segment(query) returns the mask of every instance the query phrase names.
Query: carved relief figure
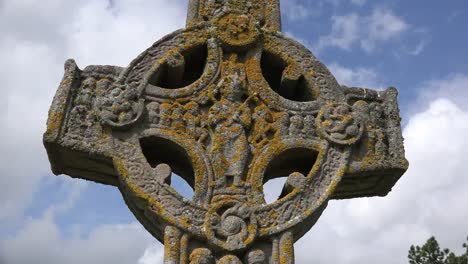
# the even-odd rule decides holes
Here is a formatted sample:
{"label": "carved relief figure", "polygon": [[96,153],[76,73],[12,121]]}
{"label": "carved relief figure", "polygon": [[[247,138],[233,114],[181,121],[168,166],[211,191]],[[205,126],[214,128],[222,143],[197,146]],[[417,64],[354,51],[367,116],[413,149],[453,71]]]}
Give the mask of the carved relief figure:
{"label": "carved relief figure", "polygon": [[218,178],[218,184],[226,186],[228,177],[232,179],[235,186],[241,185],[241,178],[247,162],[248,144],[246,133],[246,129],[250,128],[251,120],[251,111],[246,102],[242,102],[242,97],[245,93],[245,73],[235,66],[231,66],[233,71],[226,74],[226,78],[222,82],[220,89],[221,99],[212,106],[209,110],[208,122],[212,131],[212,139],[210,153],[214,168],[215,174]]}
{"label": "carved relief figure", "polygon": [[95,89],[96,83],[95,78],[88,78],[84,80],[83,85],[79,92],[74,101],[75,107],[71,110],[70,115],[74,120],[79,120],[79,123],[72,124],[69,128],[69,132],[75,135],[79,135],[87,132],[87,130],[92,124],[91,117],[89,112],[91,108],[93,100],[93,92],[91,92]]}
{"label": "carved relief figure", "polygon": [[190,102],[184,106],[186,111],[184,115],[184,120],[186,123],[186,128],[191,135],[195,136],[196,134],[196,128],[200,127],[200,117],[198,116],[199,108],[198,104],[194,102]]}
{"label": "carved relief figure", "polygon": [[231,255],[229,255],[224,257],[219,260],[218,264],[242,264],[241,260],[235,256]]}
{"label": "carved relief figure", "polygon": [[367,151],[365,155],[379,156],[384,157],[387,153],[388,144],[385,132],[385,114],[380,103],[368,103],[362,100],[356,102],[353,106],[353,110],[359,113],[358,117],[358,121],[366,126],[366,135],[364,139],[368,147]]}
{"label": "carved relief figure", "polygon": [[266,259],[265,254],[262,250],[258,249],[254,249],[249,252],[245,258],[245,263],[248,264],[265,264]]}
{"label": "carved relief figure", "polygon": [[117,120],[117,116],[112,109],[114,102],[115,98],[116,98],[120,95],[121,91],[122,90],[118,87],[113,86],[115,87],[110,88],[110,90],[107,95],[107,97],[105,93],[102,97],[99,98],[99,102],[101,114],[100,115],[102,120],[118,121]]}
{"label": "carved relief figure", "polygon": [[[206,14],[209,15],[215,15],[220,12],[224,10],[222,9],[229,10],[244,9],[246,8],[245,1],[247,0],[206,0],[205,3],[205,9],[212,12],[211,14]],[[245,12],[247,10],[240,10],[238,11],[243,11]]]}
{"label": "carved relief figure", "polygon": [[369,133],[369,137],[374,145],[374,155],[380,155],[384,156],[386,154],[387,148],[386,138],[384,130],[385,123],[385,119],[384,112],[381,105],[378,103],[372,103],[369,105],[370,111],[369,113],[370,117],[370,122],[371,130],[370,128],[371,133]]}
{"label": "carved relief figure", "polygon": [[277,129],[276,137],[281,137],[286,136],[289,134],[289,130],[290,122],[289,114],[282,112],[284,113],[280,113],[280,116],[276,119],[278,120],[276,125]]}
{"label": "carved relief figure", "polygon": [[70,117],[81,122],[78,124],[74,124],[70,126],[68,132],[74,135],[79,135],[83,133],[89,125],[87,121],[88,114],[88,110],[86,106],[80,105],[78,105],[74,107],[70,113]]}
{"label": "carved relief figure", "polygon": [[205,248],[198,248],[194,250],[193,251],[190,255],[189,262],[191,264],[215,264],[214,259],[214,258],[211,251],[209,249]]}
{"label": "carved relief figure", "polygon": [[168,127],[172,126],[171,125],[171,111],[172,107],[170,104],[166,103],[162,103],[160,106],[160,125]]}
{"label": "carved relief figure", "polygon": [[182,106],[177,104],[174,108],[171,115],[172,124],[171,122],[172,127],[180,131],[184,131],[185,129],[185,124],[183,119],[184,115],[184,110]]}
{"label": "carved relief figure", "polygon": [[274,121],[269,109],[263,104],[258,106],[254,110],[253,116],[252,118],[254,122],[252,133],[249,139],[250,142],[254,144],[254,146],[258,149],[262,147],[266,144],[268,140],[267,133],[273,132],[273,127],[271,123]]}
{"label": "carved relief figure", "polygon": [[298,115],[295,115],[290,118],[290,123],[289,134],[292,136],[297,136],[301,134],[304,126],[302,117]]}
{"label": "carved relief figure", "polygon": [[94,90],[96,86],[96,82],[94,78],[88,78],[83,82],[83,86],[82,89],[78,95],[75,100],[75,104],[78,105],[82,105],[87,107],[87,108],[91,107],[91,104],[93,99],[92,90]]}
{"label": "carved relief figure", "polygon": [[128,124],[132,122],[141,112],[137,111],[138,92],[134,89],[131,89],[126,86],[121,85],[117,85],[109,91],[108,95],[104,95],[99,99],[99,103],[101,110],[100,116],[102,120],[105,123],[111,122],[117,125]]}
{"label": "carved relief figure", "polygon": [[152,102],[148,104],[147,107],[149,122],[153,124],[158,124],[160,119],[160,104],[157,102]]}
{"label": "carved relief figure", "polygon": [[308,115],[304,118],[304,122],[303,135],[304,133],[307,137],[311,137],[315,136],[315,130],[314,126],[315,120],[314,116],[310,115]]}
{"label": "carved relief figure", "polygon": [[185,122],[187,133],[191,135],[195,140],[203,144],[205,144],[204,143],[208,136],[208,132],[203,127],[203,121],[202,123],[201,118],[199,115],[200,108],[198,104],[194,102],[190,102],[184,106],[185,110],[185,113],[183,118]]}

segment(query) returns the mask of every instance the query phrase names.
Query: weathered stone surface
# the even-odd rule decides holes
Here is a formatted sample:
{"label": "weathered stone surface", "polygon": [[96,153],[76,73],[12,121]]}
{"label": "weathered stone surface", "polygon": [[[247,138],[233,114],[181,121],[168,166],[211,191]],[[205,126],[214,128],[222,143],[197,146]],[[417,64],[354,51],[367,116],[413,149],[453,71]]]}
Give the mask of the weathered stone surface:
{"label": "weathered stone surface", "polygon": [[[139,220],[166,248],[165,263],[294,263],[293,243],[314,225],[330,200],[370,196],[385,196],[407,168],[401,131],[396,88],[380,91],[340,86],[325,66],[310,52],[300,44],[282,35],[278,0],[253,1],[249,0],[190,0],[187,27],[163,38],[141,54],[125,69],[112,66],[90,66],[81,71],[71,59],[65,65],[65,75],[51,106],[44,141],[54,174],[62,174],[117,186],[121,191],[128,206]],[[276,177],[288,177],[281,196],[274,203],[268,204],[264,201],[263,184]],[[170,186],[172,172],[182,176],[194,189],[193,200],[186,200]]]}

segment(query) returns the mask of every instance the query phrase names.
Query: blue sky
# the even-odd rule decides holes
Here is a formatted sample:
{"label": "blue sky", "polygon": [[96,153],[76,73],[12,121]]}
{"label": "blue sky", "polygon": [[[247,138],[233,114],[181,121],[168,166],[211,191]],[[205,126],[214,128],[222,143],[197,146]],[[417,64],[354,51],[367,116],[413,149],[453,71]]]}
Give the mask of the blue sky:
{"label": "blue sky", "polygon": [[[406,263],[407,250],[411,244],[424,242],[430,235],[436,235],[444,247],[458,249],[468,233],[468,208],[468,179],[465,165],[468,161],[468,58],[468,2],[463,0],[440,1],[436,0],[390,0],[386,1],[356,0],[320,0],[314,1],[282,0],[283,32],[301,42],[329,67],[341,84],[379,89],[394,86],[399,89],[407,154],[411,167],[388,197],[331,202],[317,226],[296,245],[298,263],[306,263],[312,258],[315,263]],[[74,57],[81,68],[91,64],[112,64],[124,66],[146,48],[166,34],[184,26],[187,0],[113,0],[112,4],[104,0],[64,1],[57,0],[0,0],[0,92],[0,122],[6,127],[0,131],[0,185],[4,189],[0,193],[0,264],[47,263],[161,263],[161,246],[135,221],[116,188],[51,175],[46,155],[41,142],[49,106],[63,73],[63,62],[70,57]]]}

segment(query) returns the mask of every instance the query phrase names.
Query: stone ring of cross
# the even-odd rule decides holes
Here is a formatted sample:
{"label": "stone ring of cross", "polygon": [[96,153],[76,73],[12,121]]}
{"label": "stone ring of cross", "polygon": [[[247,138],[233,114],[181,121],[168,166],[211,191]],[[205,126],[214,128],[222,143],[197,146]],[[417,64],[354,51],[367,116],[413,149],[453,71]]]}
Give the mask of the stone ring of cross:
{"label": "stone ring of cross", "polygon": [[[44,141],[54,173],[68,175],[118,187],[131,211],[152,235],[165,244],[165,263],[294,263],[293,244],[315,224],[330,200],[372,196],[385,196],[409,166],[404,156],[396,89],[392,88],[383,91],[341,86],[323,64],[301,44],[280,34],[279,0],[252,1],[246,0],[215,1],[191,0],[186,29],[176,31],[154,44],[124,68],[113,66],[89,66],[81,71],[72,59],[65,64],[65,75],[52,104]],[[275,202],[266,203],[264,186],[269,180],[285,178],[281,193]],[[179,175],[194,189],[193,199],[186,199],[171,186],[173,174]]]}

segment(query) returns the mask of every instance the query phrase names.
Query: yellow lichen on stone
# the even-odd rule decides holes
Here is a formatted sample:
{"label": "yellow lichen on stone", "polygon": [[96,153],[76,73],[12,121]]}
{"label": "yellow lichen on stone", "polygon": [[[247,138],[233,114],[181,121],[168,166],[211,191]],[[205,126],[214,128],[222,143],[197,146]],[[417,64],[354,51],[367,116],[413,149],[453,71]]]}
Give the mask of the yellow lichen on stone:
{"label": "yellow lichen on stone", "polygon": [[64,114],[63,112],[50,111],[47,126],[46,135],[50,135],[58,132],[62,125]]}

